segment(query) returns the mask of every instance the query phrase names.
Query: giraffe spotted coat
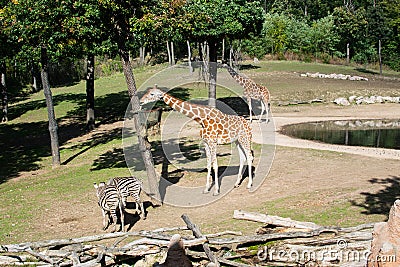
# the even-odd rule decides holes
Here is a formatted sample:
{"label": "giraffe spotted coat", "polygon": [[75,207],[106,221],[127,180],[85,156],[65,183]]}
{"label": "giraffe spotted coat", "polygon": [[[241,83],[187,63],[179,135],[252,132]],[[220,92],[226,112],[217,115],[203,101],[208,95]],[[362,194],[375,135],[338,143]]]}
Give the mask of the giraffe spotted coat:
{"label": "giraffe spotted coat", "polygon": [[235,187],[240,185],[244,163],[247,160],[249,171],[249,179],[247,188],[251,188],[252,184],[252,165],[253,157],[251,147],[252,135],[252,131],[250,123],[240,116],[226,114],[215,108],[191,103],[176,98],[162,91],[155,86],[146,93],[141,99],[141,103],[143,104],[159,100],[163,100],[164,102],[175,110],[191,118],[201,125],[200,136],[204,142],[207,159],[207,168],[208,172],[206,185],[204,193],[208,193],[211,186],[211,168],[214,168],[215,180],[215,189],[214,196],[219,194],[218,166],[216,154],[217,145],[222,144],[227,144],[235,142],[239,151],[240,163],[238,175]]}

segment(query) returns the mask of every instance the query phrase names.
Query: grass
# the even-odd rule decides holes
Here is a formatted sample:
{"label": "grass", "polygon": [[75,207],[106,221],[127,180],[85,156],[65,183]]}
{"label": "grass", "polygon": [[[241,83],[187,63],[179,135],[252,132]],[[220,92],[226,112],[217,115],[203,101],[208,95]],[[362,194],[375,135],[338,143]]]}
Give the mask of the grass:
{"label": "grass", "polygon": [[[43,237],[43,233],[35,231],[36,221],[46,221],[46,216],[50,216],[51,210],[66,203],[73,205],[90,205],[93,182],[104,181],[113,176],[130,174],[123,155],[121,129],[117,127],[95,133],[89,138],[81,138],[84,134],[85,104],[85,83],[81,82],[72,86],[52,88],[56,115],[59,125],[62,166],[52,170],[47,125],[47,111],[42,92],[35,93],[24,99],[15,99],[9,109],[10,121],[0,126],[0,146],[2,147],[0,171],[0,243],[13,243],[25,241],[37,240]],[[309,78],[302,78],[292,72],[332,72],[348,74],[355,74],[359,72],[349,67],[345,67],[294,62],[281,62],[269,61],[260,63],[260,68],[242,70],[245,74],[270,87],[274,102],[295,97],[302,98],[310,98],[324,96],[327,100],[336,95],[354,93],[360,94],[381,92],[386,94],[399,93],[398,84],[391,81],[380,80],[368,82],[356,82],[352,83],[340,81],[325,81]],[[303,195],[302,208],[295,204],[298,196],[265,203],[257,211],[263,211],[300,220],[308,220],[325,225],[338,223],[343,219],[345,225],[355,223],[349,218],[354,207],[345,202],[336,202],[329,207],[320,207],[315,211],[306,205],[307,199],[315,197],[311,195]],[[124,118],[125,110],[129,102],[123,73],[109,77],[101,78],[95,81],[96,109],[96,116],[99,126],[105,126],[120,122]],[[138,86],[142,84],[150,77],[163,69],[165,64],[134,70]],[[206,99],[207,91],[203,85],[188,84],[183,89],[191,99]],[[239,228],[244,227],[245,222],[228,220],[216,227],[230,226]],[[230,91],[221,87],[217,90],[219,98],[236,96]],[[210,228],[215,229],[215,225],[210,224]]]}

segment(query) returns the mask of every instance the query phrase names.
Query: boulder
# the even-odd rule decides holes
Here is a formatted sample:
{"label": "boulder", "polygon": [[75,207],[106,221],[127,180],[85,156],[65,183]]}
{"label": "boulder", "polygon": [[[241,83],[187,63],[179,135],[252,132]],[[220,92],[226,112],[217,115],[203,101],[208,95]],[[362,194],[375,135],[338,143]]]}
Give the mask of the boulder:
{"label": "boulder", "polygon": [[336,104],[346,106],[350,105],[350,103],[346,98],[340,97],[341,98],[336,98],[333,102]]}
{"label": "boulder", "polygon": [[186,255],[184,245],[181,236],[178,234],[174,234],[171,238],[170,242],[168,246],[168,250],[165,262],[156,266],[163,267],[191,267],[193,266],[191,262]]}
{"label": "boulder", "polygon": [[368,267],[396,267],[400,266],[400,200],[396,200],[391,208],[388,221],[380,223],[376,223],[374,227],[373,238],[371,245],[371,252],[368,258]]}

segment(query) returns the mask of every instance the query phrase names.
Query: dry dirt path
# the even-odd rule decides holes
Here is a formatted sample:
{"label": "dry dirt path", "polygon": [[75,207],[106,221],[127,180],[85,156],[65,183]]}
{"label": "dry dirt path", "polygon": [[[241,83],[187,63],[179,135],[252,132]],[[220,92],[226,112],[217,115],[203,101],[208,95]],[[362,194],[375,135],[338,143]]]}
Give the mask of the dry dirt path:
{"label": "dry dirt path", "polygon": [[[210,204],[194,208],[186,208],[168,205],[147,208],[148,216],[146,220],[135,221],[130,231],[149,230],[164,227],[182,226],[183,222],[180,217],[184,213],[188,214],[193,221],[200,226],[204,233],[213,233],[230,229],[253,233],[258,224],[232,220],[232,214],[235,209],[255,211],[278,215],[272,204],[277,203],[285,210],[306,216],[323,212],[332,205],[339,205],[355,201],[363,205],[366,197],[371,196],[376,198],[378,202],[384,198],[386,194],[399,190],[398,186],[400,179],[398,154],[393,158],[387,156],[387,152],[383,153],[364,148],[336,146],[289,138],[275,133],[276,149],[271,167],[263,184],[254,192],[249,192],[246,188],[246,179],[239,188],[234,189],[221,199]],[[84,236],[102,233],[101,214],[96,202],[96,198],[92,191],[87,193],[87,201],[73,205],[59,201],[58,208],[45,215],[29,229],[41,234],[43,240],[66,237]],[[390,104],[381,105],[377,104],[368,106],[341,107],[330,105],[287,107],[272,107],[276,130],[284,124],[306,121],[351,118],[398,118],[400,114],[400,105]],[[358,224],[365,221],[385,221],[386,213],[370,215],[367,205],[362,213],[358,208],[356,216],[348,216],[344,210],[333,217],[334,224],[344,225]],[[259,141],[255,131],[255,142]],[[115,124],[116,128],[121,124]]]}

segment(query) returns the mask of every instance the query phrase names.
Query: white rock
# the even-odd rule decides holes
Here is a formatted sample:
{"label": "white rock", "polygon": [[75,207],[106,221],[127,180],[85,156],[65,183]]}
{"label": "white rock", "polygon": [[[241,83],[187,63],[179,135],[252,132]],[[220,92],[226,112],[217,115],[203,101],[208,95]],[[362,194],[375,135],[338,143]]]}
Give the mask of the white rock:
{"label": "white rock", "polygon": [[333,102],[339,105],[347,106],[350,105],[349,101],[345,98],[341,97],[340,98],[336,98]]}
{"label": "white rock", "polygon": [[350,96],[348,100],[349,100],[350,103],[354,102],[357,97],[358,96],[353,95],[351,96]]}

